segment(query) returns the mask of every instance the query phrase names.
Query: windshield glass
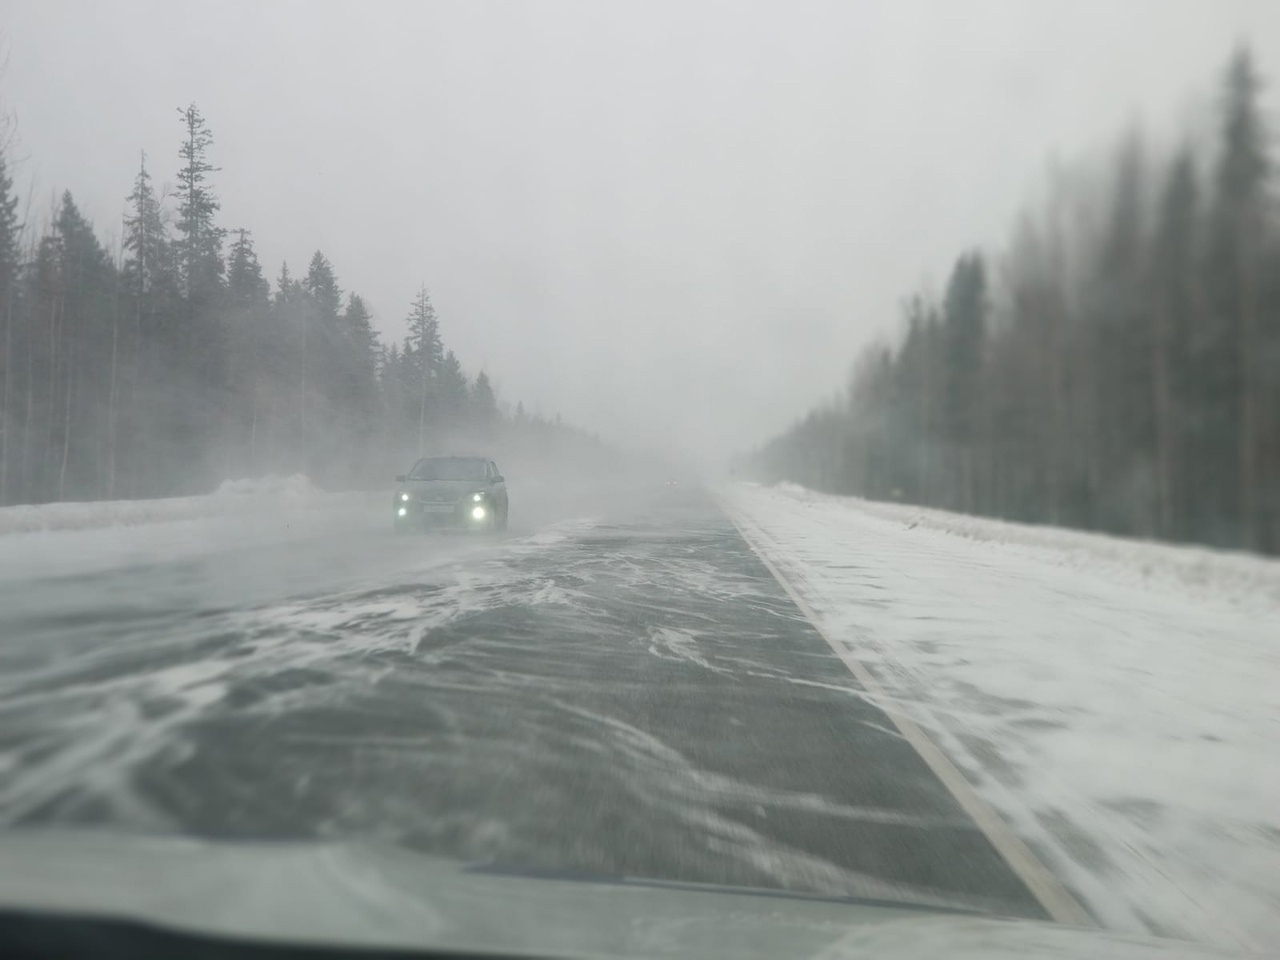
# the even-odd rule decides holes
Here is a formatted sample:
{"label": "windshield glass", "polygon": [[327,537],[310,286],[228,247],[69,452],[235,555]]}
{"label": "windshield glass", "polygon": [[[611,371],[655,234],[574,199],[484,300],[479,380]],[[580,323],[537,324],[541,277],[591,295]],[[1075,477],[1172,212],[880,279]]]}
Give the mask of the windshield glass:
{"label": "windshield glass", "polygon": [[[207,856],[249,848],[259,885],[221,876],[138,889],[156,904],[198,899],[225,921],[306,915],[317,885],[343,888],[355,922],[433,914],[395,871],[434,864],[428,888],[455,883],[501,921],[543,916],[482,895],[495,874],[551,900],[618,877],[616,907],[575,916],[629,931],[611,942],[658,955],[689,916],[631,917],[635,880],[752,891],[741,912],[767,925],[807,896],[1081,924],[1280,952],[1280,0],[574,0],[360,3],[350,0],[11,0],[0,7],[0,894],[65,892],[5,846],[55,832],[90,861],[76,875],[127,902],[142,858]],[[587,957],[570,938],[526,955]],[[703,956],[738,954],[715,937]]]}
{"label": "windshield glass", "polygon": [[411,480],[477,481],[485,479],[485,461],[467,458],[431,458],[418,461],[409,475]]}

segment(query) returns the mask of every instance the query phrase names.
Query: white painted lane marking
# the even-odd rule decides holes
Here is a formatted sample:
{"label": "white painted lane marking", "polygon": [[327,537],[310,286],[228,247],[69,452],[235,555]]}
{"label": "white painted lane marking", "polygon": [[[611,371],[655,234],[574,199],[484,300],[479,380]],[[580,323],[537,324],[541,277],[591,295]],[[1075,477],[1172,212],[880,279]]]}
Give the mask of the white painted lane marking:
{"label": "white painted lane marking", "polygon": [[844,645],[826,631],[819,616],[768,555],[754,523],[723,499],[717,498],[721,507],[749,546],[808,620],[952,795],[1000,855],[1055,921],[1086,927],[1096,927],[1095,921],[1077,900],[1009,827],[990,805],[979,796],[960,771],[925,734],[916,723],[893,706],[893,701],[875,678]]}

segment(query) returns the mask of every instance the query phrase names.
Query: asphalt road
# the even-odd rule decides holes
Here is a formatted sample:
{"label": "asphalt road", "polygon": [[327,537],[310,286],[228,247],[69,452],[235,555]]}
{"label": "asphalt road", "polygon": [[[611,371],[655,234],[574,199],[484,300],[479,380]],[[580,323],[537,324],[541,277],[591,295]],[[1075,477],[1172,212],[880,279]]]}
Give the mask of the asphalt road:
{"label": "asphalt road", "polygon": [[587,512],[547,501],[538,512],[512,488],[512,529],[505,537],[393,537],[379,504],[319,523],[235,530],[191,544],[178,528],[165,548],[122,550],[119,535],[97,542],[102,557],[0,568],[0,823],[11,828],[55,825],[243,839],[353,838],[403,844],[425,852],[524,870],[613,875],[965,906],[1006,915],[1043,917],[1042,909],[799,611],[707,494],[663,487],[616,497]]}

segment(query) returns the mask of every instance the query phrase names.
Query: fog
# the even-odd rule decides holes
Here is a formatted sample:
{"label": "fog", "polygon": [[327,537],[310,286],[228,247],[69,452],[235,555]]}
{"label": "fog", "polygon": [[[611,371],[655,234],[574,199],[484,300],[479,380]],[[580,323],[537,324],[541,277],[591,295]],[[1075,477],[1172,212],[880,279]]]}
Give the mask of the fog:
{"label": "fog", "polygon": [[298,274],[318,247],[332,262],[345,289],[362,294],[386,340],[403,337],[409,303],[423,282],[432,292],[445,338],[471,373],[485,368],[506,400],[662,454],[714,460],[764,440],[842,386],[859,347],[896,329],[901,297],[922,283],[942,284],[958,250],[998,244],[1053,160],[1091,153],[1136,117],[1170,136],[1203,123],[1223,60],[1236,41],[1250,40],[1263,67],[1280,62],[1280,8],[1267,0],[1183,2],[690,3],[202,3],[42,1],[4,4],[3,106],[16,118],[14,179],[35,192],[37,216],[66,187],[103,236],[117,235],[140,150],[148,152],[158,183],[172,182],[180,131],[174,108],[195,101],[210,124],[222,225],[252,229],[267,277],[286,260]]}
{"label": "fog", "polygon": [[1085,957],[1203,943],[1280,956],[1280,785],[1276,632],[1280,591],[1280,0],[576,0],[334,3],[324,0],[0,0],[0,943],[56,955],[44,931],[163,949],[187,934],[497,955],[835,955],[872,942],[901,957],[968,941],[1014,957],[1033,942]]}

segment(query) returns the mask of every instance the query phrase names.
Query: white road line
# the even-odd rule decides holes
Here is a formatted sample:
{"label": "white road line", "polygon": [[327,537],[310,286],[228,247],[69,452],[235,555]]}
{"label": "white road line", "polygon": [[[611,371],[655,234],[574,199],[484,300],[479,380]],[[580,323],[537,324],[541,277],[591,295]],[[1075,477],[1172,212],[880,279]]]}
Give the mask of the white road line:
{"label": "white road line", "polygon": [[846,647],[824,629],[821,619],[774,562],[770,559],[753,522],[722,498],[716,500],[747,543],[804,615],[934,773],[1014,872],[1023,882],[1053,920],[1078,926],[1097,927],[1096,922],[1076,899],[1001,818],[991,806],[979,796],[960,771],[924,733],[916,723],[892,706],[893,702],[870,671],[857,660]]}

